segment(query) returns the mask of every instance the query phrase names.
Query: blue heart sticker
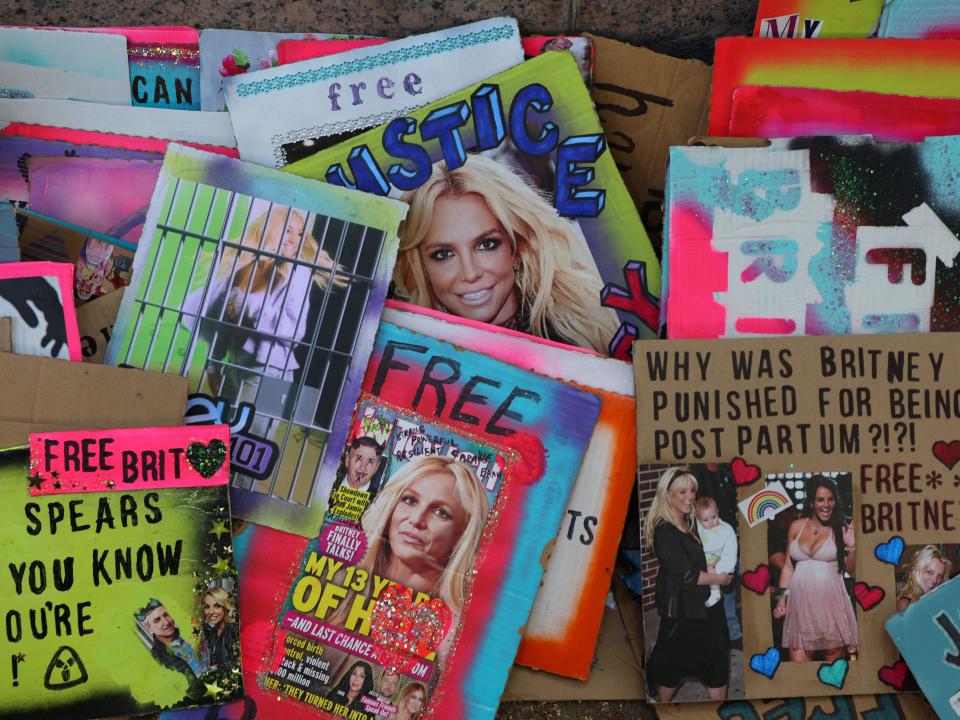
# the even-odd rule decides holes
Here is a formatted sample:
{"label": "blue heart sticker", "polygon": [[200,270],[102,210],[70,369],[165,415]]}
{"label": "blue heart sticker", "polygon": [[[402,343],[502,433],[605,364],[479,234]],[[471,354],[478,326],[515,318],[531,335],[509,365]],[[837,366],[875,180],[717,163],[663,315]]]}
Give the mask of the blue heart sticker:
{"label": "blue heart sticker", "polygon": [[771,647],[765,653],[752,655],[750,659],[749,665],[752,670],[771,679],[773,678],[780,664],[781,660],[780,652],[777,648]]}
{"label": "blue heart sticker", "polygon": [[890,540],[884,543],[880,543],[875,547],[874,554],[881,561],[896,566],[899,562],[905,547],[905,543],[902,537],[898,536],[893,536]]}
{"label": "blue heart sticker", "polygon": [[838,659],[830,663],[825,663],[820,666],[817,673],[818,679],[823,683],[829,685],[838,689],[842,689],[850,665],[846,659]]}

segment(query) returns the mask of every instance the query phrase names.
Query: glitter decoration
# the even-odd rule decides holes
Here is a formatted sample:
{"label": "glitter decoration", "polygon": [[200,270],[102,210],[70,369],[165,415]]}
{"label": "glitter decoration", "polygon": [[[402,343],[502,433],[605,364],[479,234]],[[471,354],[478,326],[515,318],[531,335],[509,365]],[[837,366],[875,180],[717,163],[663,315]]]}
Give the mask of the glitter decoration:
{"label": "glitter decoration", "polygon": [[196,472],[206,479],[210,478],[218,472],[226,460],[226,444],[220,440],[215,439],[206,445],[200,442],[194,442],[189,445],[186,452],[187,461]]}
{"label": "glitter decoration", "polygon": [[199,67],[199,47],[191,45],[150,45],[128,44],[128,61],[139,64],[161,62],[166,62],[193,67]]}
{"label": "glitter decoration", "polygon": [[452,620],[452,612],[439,597],[416,604],[412,589],[395,583],[386,588],[381,594],[372,611],[370,636],[371,640],[380,646],[378,655],[384,665],[395,670],[403,668],[412,657],[427,657],[438,648],[449,631]]}

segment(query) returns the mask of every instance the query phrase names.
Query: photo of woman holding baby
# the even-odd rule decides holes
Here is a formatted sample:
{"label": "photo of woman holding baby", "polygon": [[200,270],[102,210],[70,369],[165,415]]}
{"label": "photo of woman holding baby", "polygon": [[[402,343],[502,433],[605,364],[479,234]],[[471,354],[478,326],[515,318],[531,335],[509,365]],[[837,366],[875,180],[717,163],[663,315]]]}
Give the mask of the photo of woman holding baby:
{"label": "photo of woman holding baby", "polygon": [[853,524],[846,518],[837,485],[832,479],[823,475],[812,475],[806,485],[802,515],[790,524],[787,534],[787,553],[780,577],[773,616],[784,619],[782,645],[789,652],[789,660],[799,662],[821,659],[827,662],[855,656],[858,645],[858,628],[855,612],[845,581],[845,575],[852,575],[855,567],[855,538]]}
{"label": "photo of woman holding baby", "polygon": [[[664,471],[657,484],[655,496],[645,519],[643,531],[644,547],[654,552],[659,563],[655,595],[659,621],[655,644],[647,661],[648,682],[658,702],[671,702],[684,679],[695,679],[705,684],[710,700],[726,700],[730,665],[728,631],[722,603],[718,601],[720,588],[730,584],[733,577],[730,572],[711,572],[697,528],[696,511],[698,481],[687,467],[674,467]],[[712,586],[718,590],[716,596],[711,593]]]}

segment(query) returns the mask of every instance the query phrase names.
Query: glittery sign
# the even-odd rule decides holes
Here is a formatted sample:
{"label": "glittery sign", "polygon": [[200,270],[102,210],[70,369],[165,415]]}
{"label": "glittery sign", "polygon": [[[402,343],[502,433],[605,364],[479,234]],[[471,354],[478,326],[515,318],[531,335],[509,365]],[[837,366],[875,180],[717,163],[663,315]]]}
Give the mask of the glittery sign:
{"label": "glittery sign", "polygon": [[223,424],[187,427],[147,428],[35,433],[30,436],[30,469],[28,484],[30,495],[38,495],[140,490],[164,488],[211,486],[226,484],[229,478],[229,428]]}

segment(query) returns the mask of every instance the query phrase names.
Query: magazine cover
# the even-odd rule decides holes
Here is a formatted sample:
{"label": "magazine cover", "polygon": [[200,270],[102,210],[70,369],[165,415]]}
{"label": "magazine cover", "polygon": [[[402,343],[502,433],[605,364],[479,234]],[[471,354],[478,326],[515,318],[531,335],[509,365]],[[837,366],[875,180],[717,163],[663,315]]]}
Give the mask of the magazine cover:
{"label": "magazine cover", "polygon": [[883,627],[890,616],[944,582],[956,556],[957,464],[960,459],[956,333],[922,333],[908,338],[891,334],[773,338],[639,343],[635,348],[638,426],[654,429],[638,435],[642,540],[646,560],[643,592],[648,694],[655,702],[891,693],[911,690],[898,653]]}
{"label": "magazine cover", "polygon": [[492,19],[411,37],[331,56],[224,78],[224,93],[242,159],[260,164],[281,167],[291,162],[290,153],[303,154],[343,140],[343,134],[378,125],[523,61],[517,22],[511,18]]}
{"label": "magazine cover", "polygon": [[[327,711],[335,717],[408,717],[412,711],[440,717],[492,717],[543,573],[542,554],[554,537],[600,409],[595,395],[388,323],[382,323],[364,383],[365,393],[344,449],[344,461],[325,529],[306,552],[278,621],[278,632],[264,660],[260,686]],[[285,678],[291,660],[300,652],[308,653],[303,664],[313,672]],[[383,680],[384,670],[397,675],[398,686],[370,691]],[[351,453],[361,447],[374,451],[370,457],[352,458]]]}
{"label": "magazine cover", "polygon": [[55,715],[88,718],[156,712],[164,708],[206,705],[242,697],[236,572],[233,565],[228,492],[229,429],[224,425],[199,428],[149,428],[31,434],[30,449],[0,452],[0,546],[5,547],[0,599],[4,612],[4,691],[0,696],[0,717],[45,719]]}
{"label": "magazine cover", "polygon": [[396,229],[406,210],[402,204],[303,181],[268,169],[177,146],[168,151],[135,258],[132,283],[123,300],[105,362],[185,375],[191,394],[185,419],[189,424],[223,422],[231,425],[234,515],[304,535],[316,533],[326,509],[326,495],[319,492],[320,480],[335,473],[380,314],[396,251]]}
{"label": "magazine cover", "polygon": [[955,232],[960,228],[960,205],[953,190],[960,165],[960,137],[941,137],[914,144],[876,143],[867,138],[800,138],[775,142],[768,148],[687,147],[671,149],[668,206],[669,267],[666,310],[667,332],[670,338],[748,337],[762,335],[820,335],[858,333],[954,331],[960,329],[959,274],[954,267],[960,248]]}
{"label": "magazine cover", "polygon": [[574,348],[560,345],[508,330],[389,300],[383,316],[384,321],[422,334],[573,385],[596,395],[601,401],[600,412],[558,532],[534,607],[526,624],[515,663],[559,675],[586,680],[590,674],[596,643],[636,472],[636,437],[634,387],[631,364]]}
{"label": "magazine cover", "polygon": [[615,165],[575,60],[567,53],[548,53],[287,167],[288,172],[407,201],[412,208],[403,226],[395,280],[398,299],[481,322],[486,322],[627,359],[633,339],[655,336],[658,319],[659,266],[636,209]]}

